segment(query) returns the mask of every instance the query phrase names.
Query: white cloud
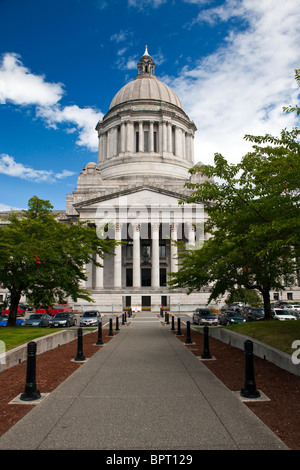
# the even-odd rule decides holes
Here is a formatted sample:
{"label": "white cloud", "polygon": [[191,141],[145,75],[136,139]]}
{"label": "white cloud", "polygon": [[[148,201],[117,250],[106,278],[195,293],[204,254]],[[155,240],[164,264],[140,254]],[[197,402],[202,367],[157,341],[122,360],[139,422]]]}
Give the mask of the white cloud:
{"label": "white cloud", "polygon": [[[63,95],[63,86],[59,84],[47,82],[44,76],[32,74],[22,63],[17,54],[11,53],[5,53],[0,67],[0,104],[4,104],[10,102],[18,106],[34,106],[38,117],[43,119],[52,127],[58,128],[57,124],[63,124],[68,126],[65,130],[69,133],[77,133],[78,136],[76,142],[79,146],[88,148],[89,150],[96,151],[98,144],[97,132],[94,130],[98,120],[102,118],[102,113],[97,111],[92,108],[80,108],[76,105],[63,107],[59,103]],[[73,124],[72,130],[68,125]]]}
{"label": "white cloud", "polygon": [[67,131],[75,132],[75,129],[78,133],[78,138],[76,142],[79,146],[85,147],[92,151],[96,151],[98,147],[98,139],[97,132],[94,130],[97,123],[103,116],[102,112],[89,108],[80,108],[76,105],[73,105],[62,108],[58,106],[46,107],[39,107],[37,110],[37,116],[42,118],[47,122],[49,126],[56,128],[58,124],[75,124],[76,128],[68,128]]}
{"label": "white cloud", "polygon": [[61,173],[56,173],[50,170],[36,170],[28,166],[25,166],[21,163],[17,163],[13,157],[6,154],[0,154],[0,173],[8,176],[20,178],[28,181],[37,182],[43,182],[52,183],[62,179],[76,174],[72,172],[64,169]]}
{"label": "white cloud", "polygon": [[63,89],[61,84],[51,83],[45,81],[45,76],[32,74],[28,68],[24,67],[17,54],[7,53],[3,57],[2,62],[0,65],[0,103],[4,104],[7,102],[11,102],[17,105],[34,105],[49,106],[58,102],[61,98],[63,94]]}
{"label": "white cloud", "polygon": [[157,8],[163,4],[167,2],[167,0],[128,0],[128,6],[137,8],[136,7],[140,10],[142,10],[147,7]]}
{"label": "white cloud", "polygon": [[195,160],[212,163],[214,153],[220,152],[231,162],[238,161],[252,146],[243,140],[245,134],[263,135],[268,132],[278,135],[281,129],[295,125],[295,115],[283,115],[282,107],[295,103],[298,89],[294,77],[294,69],[300,67],[300,12],[298,0],[287,0],[283,2],[275,2],[271,0],[227,0],[217,8],[203,10],[197,17],[198,22],[207,22],[214,24],[219,21],[225,22],[233,17],[242,19],[243,29],[230,29],[225,44],[214,53],[206,57],[196,66],[183,69],[177,78],[165,77],[164,79],[178,94],[185,110],[198,128],[195,141]]}

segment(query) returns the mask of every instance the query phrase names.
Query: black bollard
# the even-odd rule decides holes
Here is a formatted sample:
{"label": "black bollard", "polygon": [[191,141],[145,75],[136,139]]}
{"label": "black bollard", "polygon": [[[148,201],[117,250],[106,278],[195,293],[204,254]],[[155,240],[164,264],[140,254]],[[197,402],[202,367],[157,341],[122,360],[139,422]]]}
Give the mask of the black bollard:
{"label": "black bollard", "polygon": [[119,319],[117,315],[116,317],[116,326],[115,331],[119,331]]}
{"label": "black bollard", "polygon": [[108,336],[113,336],[113,331],[112,322],[112,318],[110,318],[109,321],[109,331]]}
{"label": "black bollard", "polygon": [[127,320],[127,314],[125,310],[124,315],[124,321],[126,324]]}
{"label": "black bollard", "polygon": [[160,316],[163,317],[163,308],[160,308]]}
{"label": "black bollard", "polygon": [[208,327],[206,326],[205,325],[203,330],[204,334],[204,347],[203,352],[201,358],[204,359],[211,359],[212,357],[210,354],[209,346],[209,342]]}
{"label": "black bollard", "polygon": [[77,354],[74,360],[77,361],[84,361],[85,359],[85,357],[83,353],[83,337],[82,328],[78,328],[77,345]]}
{"label": "black bollard", "polygon": [[96,345],[103,345],[102,334],[102,323],[101,320],[98,324],[98,337]]}
{"label": "black bollard", "polygon": [[123,311],[122,318],[122,325],[126,324],[125,323],[125,314]]}
{"label": "black bollard", "polygon": [[37,389],[36,380],[36,342],[29,342],[27,346],[27,363],[26,380],[24,392],[20,397],[21,401],[30,401],[38,399],[41,397],[40,393]]}
{"label": "black bollard", "polygon": [[171,325],[171,331],[174,331],[175,329],[175,320],[173,314],[172,316],[171,323],[172,327]]}
{"label": "black bollard", "polygon": [[241,391],[240,396],[247,398],[257,398],[260,396],[260,392],[256,390],[256,385],[254,375],[253,352],[253,343],[251,340],[247,340],[244,342],[245,362],[245,376],[244,387]]}
{"label": "black bollard", "polygon": [[177,321],[177,334],[178,336],[181,335],[181,328],[180,319],[178,316]]}
{"label": "black bollard", "polygon": [[169,312],[166,312],[166,323],[168,326],[169,322]]}
{"label": "black bollard", "polygon": [[185,344],[192,344],[191,338],[190,325],[190,321],[187,321],[187,332]]}

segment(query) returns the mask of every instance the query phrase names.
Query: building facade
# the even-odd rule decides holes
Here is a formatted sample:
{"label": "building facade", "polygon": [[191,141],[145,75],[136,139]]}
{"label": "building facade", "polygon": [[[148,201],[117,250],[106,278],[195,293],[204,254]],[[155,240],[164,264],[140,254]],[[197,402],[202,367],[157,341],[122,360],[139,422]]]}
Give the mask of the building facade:
{"label": "building facade", "polygon": [[175,241],[181,240],[191,247],[202,243],[205,237],[203,227],[206,213],[202,204],[178,204],[187,197],[190,191],[184,186],[186,182],[199,180],[199,175],[191,176],[188,171],[194,164],[194,135],[197,128],[184,111],[178,96],[155,75],[155,64],[146,49],[138,64],[138,73],[135,79],[123,87],[113,98],[109,110],[96,127],[99,139],[98,163],[90,162],[83,169],[78,179],[77,188],[67,197],[66,216],[69,220],[73,218],[93,222],[99,236],[112,238],[123,242],[122,246],[117,246],[113,256],[100,261],[103,267],[87,266],[88,279],[86,283],[95,301],[95,306],[107,311],[120,311],[126,307],[150,309],[157,311],[163,306],[170,308],[189,310],[198,304],[205,305],[209,293],[203,292],[187,296],[183,290],[170,290],[168,286],[168,273],[178,270]]}

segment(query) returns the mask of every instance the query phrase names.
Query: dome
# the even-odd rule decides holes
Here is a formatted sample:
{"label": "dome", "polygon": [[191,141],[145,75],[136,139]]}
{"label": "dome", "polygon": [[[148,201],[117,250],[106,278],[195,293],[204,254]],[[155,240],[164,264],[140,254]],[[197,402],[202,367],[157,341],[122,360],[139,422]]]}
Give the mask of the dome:
{"label": "dome", "polygon": [[145,52],[138,65],[138,69],[139,73],[135,79],[122,87],[113,99],[110,105],[110,109],[118,105],[129,101],[146,100],[153,100],[170,103],[182,109],[182,105],[178,97],[170,87],[159,80],[154,74],[155,65],[152,58],[148,53],[147,46]]}
{"label": "dome", "polygon": [[141,100],[154,100],[167,102],[172,104],[182,109],[182,105],[178,97],[171,88],[162,82],[156,77],[152,76],[145,77],[137,76],[135,80],[130,82],[120,89],[111,102],[110,109],[115,106],[128,101]]}

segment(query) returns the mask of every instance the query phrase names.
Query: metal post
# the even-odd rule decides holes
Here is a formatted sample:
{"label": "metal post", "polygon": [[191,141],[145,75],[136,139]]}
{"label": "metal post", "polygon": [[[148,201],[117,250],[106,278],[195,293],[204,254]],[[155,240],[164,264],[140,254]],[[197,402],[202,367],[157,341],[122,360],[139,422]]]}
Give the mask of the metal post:
{"label": "metal post", "polygon": [[112,318],[110,318],[109,321],[109,331],[108,336],[113,336],[113,331],[112,322]]}
{"label": "metal post", "polygon": [[83,353],[83,337],[82,328],[78,328],[77,346],[77,354],[75,358],[75,361],[84,361],[85,359],[85,357]]}
{"label": "metal post", "polygon": [[166,323],[168,326],[169,322],[169,312],[166,312]]}
{"label": "metal post", "polygon": [[116,326],[115,331],[119,331],[119,319],[117,315],[116,317]]}
{"label": "metal post", "polygon": [[173,315],[172,314],[171,325],[172,323],[171,330],[172,331],[176,330],[175,329],[175,319]]}
{"label": "metal post", "polygon": [[24,401],[29,401],[38,399],[41,397],[40,393],[37,389],[36,380],[36,342],[29,342],[27,346],[27,365],[26,378],[25,389],[23,394],[21,394],[20,399]]}
{"label": "metal post", "polygon": [[180,317],[178,317],[177,320],[177,335],[181,335],[181,328],[180,321]]}
{"label": "metal post", "polygon": [[126,324],[125,323],[125,314],[123,311],[122,318],[122,325]]}
{"label": "metal post", "polygon": [[102,324],[101,320],[98,324],[98,339],[96,344],[99,345],[103,345],[102,334]]}
{"label": "metal post", "polygon": [[206,326],[205,325],[203,330],[204,334],[204,346],[203,353],[201,357],[203,359],[211,359],[212,357],[210,354],[209,346],[209,342],[208,327]]}
{"label": "metal post", "polygon": [[256,385],[254,375],[253,352],[253,343],[251,340],[247,340],[244,342],[245,364],[245,375],[244,388],[241,390],[240,395],[247,398],[257,398],[260,396],[260,392],[256,390]]}
{"label": "metal post", "polygon": [[185,344],[192,344],[191,338],[190,325],[190,321],[187,321],[187,332]]}

